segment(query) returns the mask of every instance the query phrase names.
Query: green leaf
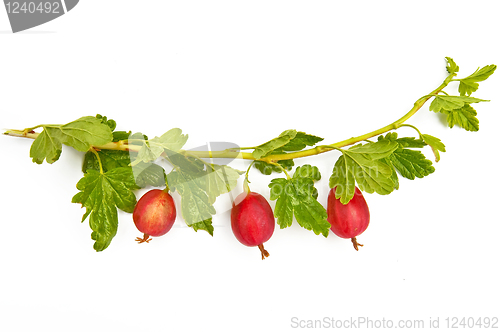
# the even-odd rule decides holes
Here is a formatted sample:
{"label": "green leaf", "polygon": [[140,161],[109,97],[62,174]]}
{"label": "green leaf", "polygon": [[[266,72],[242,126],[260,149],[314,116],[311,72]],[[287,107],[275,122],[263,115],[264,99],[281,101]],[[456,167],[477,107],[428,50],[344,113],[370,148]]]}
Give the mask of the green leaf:
{"label": "green leaf", "polygon": [[447,72],[451,74],[456,73],[459,71],[459,66],[455,63],[453,59],[449,57],[446,57],[447,65],[446,70],[447,68]]}
{"label": "green leaf", "polygon": [[144,188],[148,186],[159,187],[165,187],[166,183],[166,174],[164,168],[156,164],[152,163],[147,164],[145,163],[139,163],[132,168],[134,176],[137,186]]}
{"label": "green leaf", "polygon": [[42,164],[44,159],[45,159],[47,163],[51,164],[58,160],[62,151],[62,143],[55,137],[53,137],[51,131],[43,130],[38,136],[32,144],[30,150],[30,156],[35,164]]}
{"label": "green leaf", "polygon": [[313,135],[310,135],[303,132],[297,132],[295,136],[286,144],[282,147],[282,151],[299,151],[307,147],[308,146],[313,146],[317,143],[323,140],[324,139]]}
{"label": "green leaf", "polygon": [[173,128],[161,136],[145,141],[142,146],[137,155],[136,159],[132,161],[131,165],[134,166],[140,162],[148,163],[153,161],[160,157],[165,150],[175,151],[179,151],[184,145],[188,139],[188,135],[182,134],[182,130],[178,128]]}
{"label": "green leaf", "polygon": [[455,127],[453,126],[457,125],[461,127],[468,131],[479,131],[479,121],[476,116],[477,116],[476,110],[472,107],[466,103],[461,109],[452,110],[447,112],[447,121],[450,128]]}
{"label": "green leaf", "polygon": [[[291,226],[293,221],[293,213],[294,209],[291,197],[284,195],[284,190],[287,186],[288,180],[283,178],[278,178],[271,180],[269,185],[270,191],[270,200],[277,200],[274,211],[274,215],[277,219],[277,222],[281,229]],[[283,197],[280,199],[278,198]]]}
{"label": "green leaf", "polygon": [[[282,170],[279,166],[267,163],[263,161],[254,161],[254,167],[258,169],[261,173],[265,175],[269,175],[273,173],[273,172],[280,173],[282,172]],[[292,159],[288,159],[286,160],[282,160],[278,161],[278,165],[279,163],[284,169],[288,171],[292,170],[294,165],[294,161]]]}
{"label": "green leaf", "polygon": [[165,150],[161,147],[157,145],[153,145],[151,148],[145,140],[141,148],[137,154],[135,159],[131,162],[130,166],[134,166],[142,162],[147,163],[153,162],[154,161],[160,157]]}
{"label": "green leaf", "polygon": [[168,187],[173,191],[177,191],[181,197],[181,207],[182,215],[187,224],[195,230],[202,229],[213,235],[213,228],[211,225],[212,216],[217,212],[213,206],[217,197],[232,190],[236,186],[238,177],[244,173],[225,165],[205,164],[201,160],[168,150],[166,157],[175,168],[167,175]]}
{"label": "green leaf", "polygon": [[391,161],[390,162],[389,158],[386,158],[379,160],[385,163],[389,166],[391,167],[392,171],[391,177],[390,177],[394,184],[394,189],[397,190],[399,189],[399,182],[398,173],[395,168]]}
{"label": "green leaf", "polygon": [[399,147],[406,148],[421,148],[427,145],[422,139],[417,139],[413,137],[406,137],[398,138],[398,134],[395,132],[391,132],[382,137],[382,135],[378,137],[378,141],[388,140],[391,141],[398,143]]}
{"label": "green leaf", "polygon": [[338,159],[335,164],[331,175],[329,181],[329,188],[336,188],[336,198],[339,199],[340,198],[342,203],[346,204],[354,197],[355,189],[355,179],[353,171],[354,166],[349,158],[346,158],[343,153]]}
{"label": "green leaf", "polygon": [[211,164],[206,166],[206,175],[204,175],[206,178],[206,191],[208,195],[210,204],[213,204],[218,196],[231,191],[236,187],[239,176],[245,172],[237,170],[226,165],[221,165]]}
{"label": "green leaf", "polygon": [[374,143],[368,143],[364,145],[358,145],[353,147],[348,150],[342,150],[343,155],[338,159],[335,165],[329,182],[330,188],[337,187],[336,192],[336,198],[340,199],[342,204],[346,204],[351,200],[354,195],[356,182],[360,190],[370,193],[376,192],[383,195],[391,193],[394,189],[394,183],[391,178],[392,174],[392,167],[382,160],[392,154],[399,145],[395,142],[385,140]]}
{"label": "green leaf", "polygon": [[93,232],[91,236],[94,241],[94,250],[101,251],[107,248],[116,234],[118,225],[118,220],[117,207],[126,212],[132,213],[136,203],[136,198],[132,190],[137,189],[130,167],[121,167],[102,174],[96,170],[89,169],[82,179],[77,183],[77,189],[81,191],[75,195],[72,200],[73,203],[79,203],[86,208],[86,212],[83,217],[82,222],[90,215],[89,223]]}
{"label": "green leaf", "polygon": [[[394,185],[390,177],[392,172],[391,168],[384,163],[378,160],[373,160],[362,154],[351,154],[348,149],[344,154],[349,161],[353,173],[360,190],[370,193],[377,192],[378,194],[385,195],[390,193],[393,191]],[[346,204],[341,200],[342,204]]]}
{"label": "green leaf", "polygon": [[96,117],[96,119],[100,120],[101,122],[102,123],[107,125],[111,130],[112,131],[114,131],[116,127],[116,123],[114,120],[110,119],[108,120],[106,116],[103,116],[99,114],[97,114]]}
{"label": "green leaf", "polygon": [[127,140],[132,133],[131,131],[128,132],[124,131],[113,131],[113,142],[119,142],[117,141]]}
{"label": "green leaf", "polygon": [[[310,164],[307,164],[297,167],[293,175],[293,178],[307,178],[311,179],[313,183],[320,180],[321,178],[321,174],[318,168],[319,167],[308,165]],[[318,195],[318,190],[313,186],[311,189],[311,194],[313,198],[317,199]]]}
{"label": "green leaf", "polygon": [[263,144],[256,147],[252,153],[252,154],[255,159],[259,159],[279,148],[287,144],[296,136],[297,132],[296,130],[287,130],[283,132],[277,137]]}
{"label": "green leaf", "polygon": [[393,132],[394,133],[389,133],[384,136],[379,136],[377,141],[390,141],[398,143],[398,148],[385,158],[384,162],[388,165],[393,168],[391,179],[394,184],[394,189],[399,189],[399,181],[396,170],[404,177],[412,180],[416,177],[422,178],[434,172],[434,168],[431,161],[426,159],[424,155],[419,151],[409,149],[412,148],[421,148],[427,145],[423,139],[416,139],[413,137],[406,137],[398,138],[397,133]]}
{"label": "green leaf", "polygon": [[372,142],[365,144],[359,144],[352,147],[348,149],[350,154],[356,154],[363,155],[368,158],[374,160],[385,158],[389,155],[398,147],[398,143],[394,141],[386,140],[376,142]]}
{"label": "green leaf", "polygon": [[293,178],[303,177],[306,178],[310,178],[315,182],[320,180],[321,178],[321,174],[318,168],[319,167],[308,165],[310,164],[308,164],[297,167],[293,175]]}
{"label": "green leaf", "polygon": [[[136,183],[139,187],[143,188],[147,186],[161,187],[165,186],[166,176],[164,169],[159,165],[152,163],[145,164],[141,162],[130,169],[132,169]],[[101,161],[104,172],[120,167],[130,167],[130,153],[126,151],[110,150],[102,150],[97,152]],[[86,152],[82,168],[84,174],[88,169],[92,169],[98,171],[100,170],[98,161],[94,153],[90,152]]]}
{"label": "green leaf", "polygon": [[113,142],[116,142],[124,140],[135,139],[143,140],[147,141],[148,139],[147,135],[140,133],[140,132],[132,134],[131,130],[127,132],[123,131],[114,131],[113,134]]}
{"label": "green leaf", "polygon": [[435,156],[435,161],[439,163],[440,157],[439,151],[440,152],[446,152],[445,147],[445,146],[441,141],[440,139],[430,135],[426,134],[422,134],[422,138],[425,142],[427,144],[430,146]]}
{"label": "green leaf", "polygon": [[174,170],[167,174],[167,179],[170,190],[178,192],[181,197],[181,213],[187,225],[191,227],[196,231],[199,229],[206,230],[209,234],[213,236],[212,216],[216,214],[216,211],[211,202],[212,201],[207,194],[205,190],[205,185],[203,182],[203,177],[198,174],[192,174],[183,170],[182,168],[174,168]]}
{"label": "green leaf", "polygon": [[199,230],[203,230],[207,232],[212,236],[213,236],[214,230],[214,228],[212,224],[212,218],[210,218],[205,220],[188,225],[190,227],[196,232]]}
{"label": "green leaf", "polygon": [[45,160],[50,164],[58,160],[61,153],[63,144],[74,148],[79,151],[85,152],[89,150],[92,145],[103,145],[113,141],[112,132],[109,126],[101,122],[101,120],[91,116],[86,116],[64,125],[43,125],[43,130],[38,136],[33,143],[30,150],[30,155],[34,162],[40,164]]}
{"label": "green leaf", "polygon": [[474,92],[478,89],[479,85],[477,82],[483,81],[493,74],[497,67],[496,65],[489,65],[480,69],[478,68],[474,73],[467,77],[459,80],[460,82],[459,87],[459,91],[460,95],[464,96],[466,95],[470,96],[472,92]]}
{"label": "green leaf", "polygon": [[440,112],[449,111],[462,108],[467,104],[474,103],[482,102],[486,102],[490,100],[484,100],[472,97],[462,96],[457,96],[437,95],[434,99],[430,105],[430,110],[436,112],[436,113]]}
{"label": "green leaf", "polygon": [[274,212],[278,224],[281,228],[285,228],[291,226],[294,216],[300,226],[308,230],[311,230],[317,235],[321,234],[327,238],[331,226],[327,219],[326,209],[313,197],[314,189],[314,183],[311,178],[299,176],[291,179],[286,179],[280,178],[271,180],[269,187],[271,191],[270,200],[277,200]]}
{"label": "green leaf", "polygon": [[397,148],[388,158],[392,164],[402,176],[413,181],[415,177],[422,178],[434,172],[435,170],[430,160],[426,159],[424,155],[420,151],[416,150],[412,150],[403,148]]}
{"label": "green leaf", "polygon": [[[261,145],[256,147],[252,155],[257,159],[273,154],[285,154],[291,151],[299,151],[308,146],[313,146],[318,142],[322,141],[324,139],[319,137],[294,130],[287,130],[278,137]],[[254,163],[254,167],[258,169],[263,175],[269,175],[274,172],[281,173],[282,171],[281,167],[263,161],[257,160]],[[291,159],[277,161],[279,164],[288,171],[292,170],[295,162]]]}

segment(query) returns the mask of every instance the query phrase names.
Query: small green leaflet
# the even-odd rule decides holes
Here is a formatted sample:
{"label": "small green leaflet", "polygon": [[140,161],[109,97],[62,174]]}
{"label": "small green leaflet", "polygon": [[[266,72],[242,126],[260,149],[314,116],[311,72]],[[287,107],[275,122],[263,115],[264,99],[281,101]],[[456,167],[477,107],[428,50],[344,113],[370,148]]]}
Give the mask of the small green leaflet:
{"label": "small green leaflet", "polygon": [[[347,204],[354,195],[354,178],[358,184],[360,190],[370,193],[377,192],[378,194],[385,195],[391,193],[394,188],[394,184],[391,179],[392,171],[391,167],[380,160],[373,160],[368,156],[361,154],[352,154],[345,152],[339,159],[338,163],[335,164],[334,170],[340,164],[342,168],[336,172],[332,172],[332,176],[330,179],[330,188],[342,186],[341,188],[337,188],[336,197],[341,199],[342,204]],[[336,178],[337,173],[341,175]]]}
{"label": "small green leaflet", "polygon": [[296,136],[297,132],[296,130],[287,130],[283,132],[277,137],[263,144],[256,147],[252,153],[252,154],[255,159],[259,159],[263,157],[273,151],[287,144]]}
{"label": "small green leaflet", "polygon": [[357,182],[360,190],[370,193],[376,192],[383,195],[388,194],[394,190],[394,183],[391,177],[393,172],[392,167],[382,160],[392,154],[399,146],[397,142],[386,140],[378,142],[372,142],[362,145],[361,144],[354,146],[347,150],[341,150],[342,154],[337,161],[332,172],[329,183],[330,188],[337,187],[336,192],[336,198],[340,199],[342,204],[346,204],[351,200],[354,195],[355,189],[355,182]]}
{"label": "small green leaflet", "polygon": [[299,151],[303,149],[308,146],[313,146],[324,139],[313,135],[307,134],[303,132],[299,132],[295,130],[287,130],[282,133],[276,138],[256,147],[252,154],[254,158],[259,159],[272,153],[281,153],[284,151]]}
{"label": "small green leaflet", "polygon": [[477,116],[477,112],[474,108],[467,104],[464,107],[446,112],[447,116],[447,121],[450,128],[451,128],[457,125],[463,128],[468,131],[479,131],[479,121],[476,116]]}
{"label": "small green leaflet", "polygon": [[301,166],[297,167],[294,173],[293,178],[303,177],[306,178],[310,178],[315,182],[320,180],[321,178],[321,174],[318,168],[319,167],[308,165],[310,164],[308,164]]}
{"label": "small green leaflet", "polygon": [[318,202],[314,196],[317,192],[314,186],[314,179],[320,177],[319,172],[316,167],[305,165],[303,171],[296,173],[291,179],[280,178],[272,179],[269,185],[271,200],[276,200],[276,204],[274,212],[278,225],[282,228],[291,227],[294,215],[300,226],[308,230],[312,230],[317,235],[321,234],[327,238],[331,226],[327,219],[326,209]]}
{"label": "small green leaflet", "polygon": [[[355,189],[355,177],[353,172],[353,168],[355,168],[355,164],[351,163],[349,158],[345,158],[344,154],[339,157],[335,164],[331,175],[329,181],[329,188],[336,188],[336,199],[341,198],[341,203],[346,204],[354,197]],[[389,170],[391,170],[390,165],[385,165]]]}
{"label": "small green leaflet", "polygon": [[480,69],[478,68],[474,73],[467,77],[462,79],[459,79],[460,83],[458,89],[461,96],[466,96],[464,95],[470,96],[472,92],[474,92],[478,89],[479,85],[477,82],[483,81],[493,74],[497,67],[496,65],[489,65]]}
{"label": "small green leaflet", "polygon": [[236,187],[239,176],[245,172],[237,170],[226,165],[210,164],[206,166],[206,172],[204,176],[206,179],[206,192],[208,193],[209,201],[211,204],[215,203],[216,198],[222,194],[229,192]]}
{"label": "small green leaflet", "polygon": [[281,148],[282,151],[299,151],[307,147],[308,146],[313,146],[319,142],[323,140],[324,139],[317,136],[307,134],[303,132],[297,131],[295,137],[294,137],[286,144],[282,147]]}
{"label": "small green leaflet", "polygon": [[[430,105],[430,110],[436,112],[440,112],[447,115],[448,126],[451,128],[457,125],[469,131],[479,131],[479,122],[476,116],[477,112],[470,105],[470,103],[489,101],[466,96],[447,96],[437,95]],[[485,75],[478,75],[478,79],[483,77]]]}
{"label": "small green leaflet", "polygon": [[378,137],[378,141],[389,140],[389,141],[393,141],[399,144],[400,147],[405,148],[421,148],[427,145],[422,139],[417,139],[413,137],[406,137],[398,138],[398,134],[395,132],[391,132],[389,133],[388,133],[384,136],[380,136]]}
{"label": "small green leaflet", "polygon": [[[166,176],[164,169],[159,165],[152,163],[147,164],[142,162],[131,168],[137,185],[142,188],[148,186],[161,187],[165,186]],[[104,172],[120,167],[129,167],[131,158],[130,153],[126,151],[110,150],[102,150],[97,152],[101,161]],[[98,161],[94,153],[90,152],[86,152],[82,168],[84,174],[88,169],[92,169],[98,171],[100,170]]]}
{"label": "small green leaflet", "polygon": [[[427,159],[420,151],[409,149],[412,148],[421,148],[426,145],[424,141],[420,139],[410,138],[409,137],[397,138],[397,133],[390,133],[385,136],[378,136],[378,142],[387,140],[397,142],[399,146],[393,153],[386,158],[387,164],[394,166],[397,171],[404,177],[411,180],[415,180],[415,177],[422,178],[434,172],[435,171],[431,161]],[[393,174],[393,182],[397,178],[397,174]],[[396,190],[399,185],[399,180],[396,186]]]}
{"label": "small green leaflet", "polygon": [[269,175],[273,173],[273,172],[280,173],[282,172],[282,166],[286,171],[290,171],[292,170],[294,165],[294,161],[292,159],[289,159],[285,160],[281,160],[277,162],[277,163],[281,165],[281,167],[261,161],[254,161],[254,167],[258,169],[261,173],[265,175]]}
{"label": "small green leaflet", "polygon": [[182,168],[177,168],[167,175],[167,179],[169,187],[172,191],[177,191],[181,197],[181,213],[187,225],[191,227],[196,231],[200,229],[207,231],[211,235],[213,236],[212,216],[216,214],[216,210],[210,202],[210,200],[202,185],[200,185],[200,178],[196,175],[191,174],[182,170]]}
{"label": "small green leaflet", "polygon": [[159,187],[164,187],[166,184],[166,177],[165,170],[160,166],[156,164],[152,163],[145,164],[141,162],[132,168],[132,169],[136,183],[140,188],[144,188],[148,186]]}
{"label": "small green leaflet", "polygon": [[94,117],[97,119],[101,121],[101,123],[106,124],[113,132],[116,128],[116,123],[113,119],[109,119],[105,116],[103,116],[99,114],[98,114]]}
{"label": "small green leaflet", "polygon": [[[294,173],[293,178],[297,178],[301,177],[305,178],[309,178],[313,180],[313,182],[319,181],[321,179],[321,175],[319,171],[318,167],[309,165],[310,164],[308,164],[301,166],[297,167]],[[317,199],[318,195],[318,191],[313,185],[311,188],[311,194],[314,199]]]}
{"label": "small green leaflet", "polygon": [[91,116],[86,116],[64,125],[43,125],[43,130],[38,136],[33,143],[30,150],[30,156],[36,164],[41,164],[45,160],[50,164],[58,160],[62,151],[63,144],[74,148],[79,151],[85,152],[89,150],[91,146],[97,146],[106,144],[112,141],[113,137],[110,127],[99,119]]}
{"label": "small green leaflet", "polygon": [[161,136],[143,142],[142,146],[137,155],[136,159],[132,161],[131,165],[134,166],[141,162],[149,163],[155,160],[160,157],[165,150],[178,151],[182,148],[188,139],[188,135],[183,135],[181,129],[177,128],[173,128]]}
{"label": "small green leaflet", "polygon": [[[128,140],[128,139],[132,134],[132,132],[131,131],[125,132],[127,131],[113,131],[113,142],[117,142],[123,140]],[[145,138],[146,140],[148,139],[146,138]]]}
{"label": "small green leaflet", "polygon": [[148,140],[148,137],[144,134],[140,133],[140,132],[132,134],[131,130],[127,132],[125,131],[114,131],[113,134],[113,142],[119,142],[117,141],[127,140],[131,139],[131,140],[135,139],[142,140]]}
{"label": "small green leaflet", "polygon": [[420,151],[400,148],[393,152],[393,153],[388,159],[391,163],[403,177],[412,180],[416,179],[414,177],[422,178],[434,172],[435,170],[430,160],[426,159],[424,155]]}
{"label": "small green leaflet", "polygon": [[445,146],[441,141],[440,139],[430,135],[426,134],[422,134],[421,137],[424,141],[427,144],[431,147],[433,152],[435,156],[435,161],[439,163],[440,157],[439,151],[440,152],[446,152],[445,147]]}
{"label": "small green leaflet", "polygon": [[451,74],[457,73],[459,70],[459,66],[455,63],[453,59],[449,57],[444,58],[446,59],[447,63],[447,67],[446,68],[448,73]]}
{"label": "small green leaflet", "polygon": [[236,186],[238,177],[244,173],[225,165],[219,165],[204,163],[199,159],[186,156],[182,154],[166,150],[166,157],[175,168],[167,175],[167,181],[170,189],[179,193],[181,197],[181,209],[182,215],[187,224],[195,230],[202,229],[213,235],[212,217],[216,212],[213,204],[217,197],[232,190]]}
{"label": "small green leaflet", "polygon": [[399,189],[399,182],[398,173],[395,168],[393,164],[387,159],[389,158],[385,158],[380,160],[385,163],[392,168],[392,172],[390,177],[394,184],[394,189],[397,190]]}
{"label": "small green leaflet", "polygon": [[436,112],[436,113],[458,109],[463,108],[466,104],[482,102],[487,102],[490,100],[484,100],[472,97],[462,96],[457,96],[437,95],[434,99],[430,105],[430,110]]}
{"label": "small green leaflet", "polygon": [[101,251],[107,248],[116,234],[118,225],[118,218],[117,207],[126,212],[132,213],[136,203],[136,198],[133,192],[137,187],[130,167],[119,167],[102,174],[92,169],[87,170],[83,178],[77,183],[77,189],[81,191],[75,195],[72,200],[73,203],[80,203],[87,209],[82,219],[82,223],[90,214],[89,224],[93,232],[91,236],[94,241],[94,250]]}
{"label": "small green leaflet", "polygon": [[383,140],[375,143],[371,142],[363,145],[359,144],[352,147],[347,150],[351,154],[357,154],[366,156],[370,159],[375,160],[379,159],[384,158],[391,154],[398,146],[397,142],[392,141],[388,140]]}
{"label": "small green leaflet", "polygon": [[[253,157],[257,159],[273,154],[282,154],[294,151],[299,151],[309,146],[313,146],[324,139],[322,138],[293,130],[287,130],[280,134],[280,136],[261,145],[255,148],[254,152],[252,153]],[[263,175],[269,175],[273,172],[280,173],[283,171],[279,166],[270,164],[263,161],[256,160],[254,163],[254,167],[258,169]],[[293,159],[291,159],[277,161],[284,169],[288,171],[292,170],[294,163]]]}

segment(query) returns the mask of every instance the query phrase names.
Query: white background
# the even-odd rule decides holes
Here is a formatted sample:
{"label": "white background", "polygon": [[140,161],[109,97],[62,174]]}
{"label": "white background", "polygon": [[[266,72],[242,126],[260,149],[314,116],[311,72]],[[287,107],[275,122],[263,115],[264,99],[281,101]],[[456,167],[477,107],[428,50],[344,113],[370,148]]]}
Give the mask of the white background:
{"label": "white background", "polygon": [[[447,147],[433,175],[413,181],[401,180],[401,189],[387,196],[365,194],[372,215],[369,229],[357,239],[366,246],[356,252],[349,241],[332,236],[324,238],[297,226],[276,231],[266,246],[272,256],[261,262],[259,249],[242,246],[231,233],[228,194],[218,202],[214,237],[188,228],[179,219],[168,235],[138,246],[133,239],[139,235],[129,214],[121,213],[118,233],[107,251],[95,253],[87,221],[80,223],[83,210],[70,202],[81,174],[82,154],[66,148],[56,164],[33,165],[29,157],[30,140],[0,136],[1,159],[0,260],[0,331],[196,331],[292,331],[292,317],[302,320],[345,319],[362,316],[374,320],[425,320],[440,317],[440,328],[446,327],[445,317],[499,317],[498,235],[500,230],[498,212],[497,142],[500,98],[500,73],[495,73],[474,95],[492,102],[477,104],[480,132],[471,133],[459,128],[448,129],[444,119],[429,111],[427,105],[409,121],[425,133],[440,137]],[[417,99],[435,89],[446,76],[444,56],[454,57],[463,78],[481,66],[500,63],[498,43],[498,6],[496,1],[210,1],[83,1],[61,18],[19,34],[11,34],[6,12],[0,8],[0,127],[21,129],[43,123],[67,123],[79,117],[100,113],[116,120],[120,129],[146,132],[151,138],[177,126],[190,136],[187,149],[213,141],[231,141],[243,146],[257,145],[291,128],[324,137],[327,144],[371,131],[392,122],[406,113]],[[318,164],[324,178],[317,184],[320,202],[326,205],[328,178],[339,153],[332,152],[296,162]],[[269,198],[268,178],[255,171],[250,172],[251,188]],[[412,129],[402,128],[398,134],[414,136]],[[248,162],[231,164],[244,171]],[[452,84],[447,91],[455,94],[457,86]],[[429,147],[423,152],[432,159]]]}

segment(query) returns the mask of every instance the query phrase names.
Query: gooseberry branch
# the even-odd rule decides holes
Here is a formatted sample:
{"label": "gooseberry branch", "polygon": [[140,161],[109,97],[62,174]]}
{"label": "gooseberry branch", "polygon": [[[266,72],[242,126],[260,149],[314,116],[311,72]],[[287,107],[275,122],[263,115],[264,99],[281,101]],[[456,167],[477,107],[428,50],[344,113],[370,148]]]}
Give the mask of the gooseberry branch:
{"label": "gooseberry branch", "polygon": [[[301,227],[327,237],[331,230],[338,236],[351,239],[356,250],[360,246],[355,239],[369,226],[369,210],[361,192],[386,195],[400,188],[399,176],[411,180],[428,176],[436,170],[432,164],[419,149],[429,146],[434,153],[436,162],[440,161],[440,152],[445,152],[445,145],[436,137],[423,133],[416,127],[406,122],[430,100],[429,111],[445,114],[449,128],[457,126],[469,131],[479,131],[479,122],[473,104],[489,101],[470,96],[494,72],[497,65],[484,66],[465,78],[456,79],[459,68],[453,59],[446,57],[448,74],[442,84],[428,94],[418,99],[410,110],[399,119],[376,130],[331,144],[319,144],[323,138],[292,129],[284,131],[277,137],[254,147],[234,147],[222,150],[193,151],[182,149],[189,138],[178,128],[171,129],[161,136],[150,139],[141,133],[117,131],[115,121],[100,115],[83,117],[63,125],[39,125],[21,130],[9,129],[3,135],[33,139],[29,155],[36,164],[57,162],[65,145],[85,153],[82,169],[84,175],[77,185],[78,192],[71,201],[87,209],[81,221],[88,218],[96,252],[107,248],[116,234],[118,225],[118,209],[134,214],[134,220],[143,237],[137,242],[149,244],[150,236],[164,235],[173,225],[177,210],[170,194],[180,195],[180,212],[187,225],[196,231],[203,230],[213,235],[212,217],[216,214],[214,203],[219,196],[232,191],[237,185],[238,178],[244,173],[243,192],[232,204],[232,227],[236,238],[245,245],[259,247],[262,258],[269,256],[262,246],[272,235],[275,221],[281,228],[290,227],[295,220]],[[328,211],[319,201],[315,183],[322,178],[318,167],[306,164],[294,168],[294,160],[327,152],[333,150],[340,152],[329,179]],[[276,201],[273,212],[264,196],[250,190],[248,174],[252,166],[265,175],[285,174],[269,181],[270,199]],[[219,158],[252,160],[246,172],[212,162]],[[404,126],[412,128],[418,133],[418,137],[399,137],[394,131]],[[165,189],[147,192],[138,203],[134,190],[153,186]],[[165,158],[173,167],[169,173],[155,162],[159,158]],[[452,82],[459,82],[457,96],[443,90]]]}
{"label": "gooseberry branch", "polygon": [[[245,152],[241,152],[241,149],[229,149],[217,151],[196,151],[190,150],[188,154],[200,158],[227,158],[236,159],[259,160],[268,163],[275,163],[281,160],[287,160],[301,158],[316,155],[355,144],[385,133],[399,128],[419,110],[420,110],[429,99],[439,94],[449,83],[457,73],[451,73],[440,86],[427,95],[416,101],[412,109],[402,117],[388,125],[360,136],[354,137],[328,145],[321,145],[313,148],[291,153],[279,154],[274,154],[261,158],[255,158],[251,153]],[[114,150],[138,152],[142,146],[138,144],[129,144],[128,140],[123,140],[116,142],[112,142],[99,146],[93,147],[100,150]],[[24,137],[32,139],[36,139],[40,133],[29,133],[33,130],[42,126],[37,126],[23,130],[8,130],[3,134],[18,137]],[[135,140],[135,142],[141,141],[142,145],[142,140]]]}

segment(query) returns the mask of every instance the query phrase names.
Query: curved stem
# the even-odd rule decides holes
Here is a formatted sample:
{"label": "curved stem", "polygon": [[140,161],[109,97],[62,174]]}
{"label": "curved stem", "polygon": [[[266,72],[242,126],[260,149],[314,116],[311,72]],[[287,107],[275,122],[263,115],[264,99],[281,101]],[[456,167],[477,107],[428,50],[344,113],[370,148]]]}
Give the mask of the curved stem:
{"label": "curved stem", "polygon": [[243,185],[244,189],[244,190],[246,193],[250,193],[251,190],[250,189],[249,185],[250,181],[248,179],[249,172],[255,161],[255,160],[251,162],[251,163],[247,169],[246,174],[245,172],[245,177]]}
{"label": "curved stem", "polygon": [[[290,153],[274,154],[258,159],[271,164],[281,160],[296,159],[319,154],[357,143],[382,134],[392,130],[395,130],[402,126],[410,126],[403,123],[416,113],[431,98],[439,94],[453,79],[456,74],[452,72],[444,81],[441,85],[430,93],[419,99],[415,102],[413,107],[403,116],[390,124],[368,133],[331,144],[318,146],[305,150]],[[220,151],[189,151],[189,154],[199,158],[224,158],[256,160],[252,153],[248,152],[241,152],[240,149],[228,149]],[[127,140],[123,141],[111,142],[101,146],[92,147],[101,150],[117,150],[138,152],[142,146],[138,145],[129,145]],[[25,137],[35,139],[38,137],[38,133],[29,133],[34,129],[42,126],[37,126],[20,131],[18,130],[8,130],[3,134],[18,137]],[[245,150],[250,148],[241,148]]]}
{"label": "curved stem", "polygon": [[102,163],[98,153],[97,152],[95,148],[91,147],[90,150],[96,157],[97,158],[100,170],[100,173],[103,174],[104,174]]}
{"label": "curved stem", "polygon": [[167,193],[171,192],[170,191],[168,183],[168,179],[166,175],[165,177],[165,183],[166,187],[163,191]]}
{"label": "curved stem", "polygon": [[401,124],[400,128],[401,127],[405,126],[407,127],[414,128],[412,129],[416,130],[419,135],[419,137],[422,137],[422,133],[420,132],[418,128],[410,124]]}
{"label": "curved stem", "polygon": [[446,80],[437,88],[428,95],[417,100],[411,110],[399,119],[388,125],[366,134],[341,141],[333,144],[320,146],[310,149],[288,154],[271,155],[260,160],[268,162],[274,162],[286,159],[294,159],[314,155],[326,152],[336,148],[339,148],[357,143],[375,136],[377,136],[389,131],[397,129],[402,126],[404,122],[414,115],[429,99],[435,96],[449,84],[448,79],[452,77],[455,74],[450,74]]}
{"label": "curved stem", "polygon": [[271,162],[269,163],[278,167],[283,171],[289,181],[291,178],[289,174],[285,168],[280,164],[276,162]]}
{"label": "curved stem", "polygon": [[29,133],[35,130],[36,129],[47,126],[48,125],[39,125],[34,127],[28,128],[26,128],[22,131],[25,133]]}

